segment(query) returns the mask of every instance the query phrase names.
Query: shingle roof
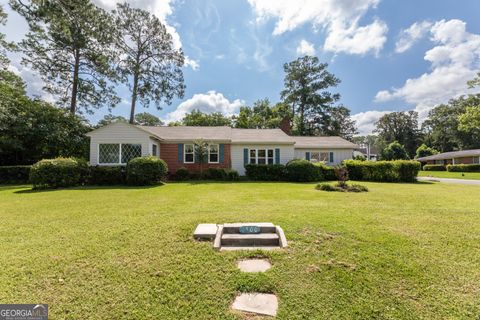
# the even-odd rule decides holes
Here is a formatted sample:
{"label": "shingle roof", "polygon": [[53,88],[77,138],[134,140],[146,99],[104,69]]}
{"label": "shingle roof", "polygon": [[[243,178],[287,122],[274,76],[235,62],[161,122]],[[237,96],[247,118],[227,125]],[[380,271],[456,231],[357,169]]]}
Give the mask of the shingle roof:
{"label": "shingle roof", "polygon": [[295,140],[280,129],[232,129],[232,143],[279,143],[294,144]]}
{"label": "shingle roof", "polygon": [[306,137],[294,136],[295,144],[295,148],[329,148],[342,149],[344,148],[349,149],[353,148],[354,149],[358,148],[359,146],[340,137],[336,136],[318,136]]}
{"label": "shingle roof", "polygon": [[170,127],[164,126],[136,126],[151,133],[164,140],[181,141],[190,141],[200,139],[208,140],[213,141],[231,141],[231,128],[223,126],[211,127],[187,126],[174,126]]}
{"label": "shingle roof", "polygon": [[480,149],[474,149],[472,150],[467,150],[448,152],[438,154],[430,156],[415,159],[422,162],[426,161],[435,160],[440,160],[456,158],[469,157],[480,156]]}

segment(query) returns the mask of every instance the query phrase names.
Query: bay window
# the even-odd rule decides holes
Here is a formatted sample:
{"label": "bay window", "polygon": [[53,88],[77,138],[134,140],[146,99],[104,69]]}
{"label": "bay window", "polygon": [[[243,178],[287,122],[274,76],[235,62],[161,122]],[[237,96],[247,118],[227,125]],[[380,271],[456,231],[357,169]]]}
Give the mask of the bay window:
{"label": "bay window", "polygon": [[141,144],[114,143],[99,143],[99,164],[126,164],[130,160],[137,157],[140,157],[142,154]]}

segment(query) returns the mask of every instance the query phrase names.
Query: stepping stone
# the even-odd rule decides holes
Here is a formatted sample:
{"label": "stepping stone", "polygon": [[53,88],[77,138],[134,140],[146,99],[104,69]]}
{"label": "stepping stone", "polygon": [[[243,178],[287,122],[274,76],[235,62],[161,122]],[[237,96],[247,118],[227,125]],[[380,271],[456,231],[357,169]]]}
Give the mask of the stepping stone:
{"label": "stepping stone", "polygon": [[261,315],[276,316],[277,311],[278,307],[278,302],[277,297],[273,294],[251,293],[243,293],[236,297],[236,298],[232,305],[232,309],[245,312],[253,313]]}
{"label": "stepping stone", "polygon": [[215,238],[217,232],[218,226],[215,224],[199,224],[196,228],[194,232],[194,238],[198,240],[211,240]]}
{"label": "stepping stone", "polygon": [[264,272],[271,268],[271,265],[269,261],[265,259],[251,259],[247,260],[242,260],[237,263],[239,269],[243,272]]}

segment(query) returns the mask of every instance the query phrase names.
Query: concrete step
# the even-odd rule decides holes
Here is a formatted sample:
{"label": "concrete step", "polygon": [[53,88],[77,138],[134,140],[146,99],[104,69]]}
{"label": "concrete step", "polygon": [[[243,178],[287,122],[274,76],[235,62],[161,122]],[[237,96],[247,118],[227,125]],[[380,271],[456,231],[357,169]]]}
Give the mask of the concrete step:
{"label": "concrete step", "polygon": [[278,234],[274,233],[247,234],[224,233],[221,238],[221,245],[224,246],[279,246],[279,238]]}
{"label": "concrete step", "polygon": [[233,223],[229,224],[224,224],[223,229],[223,233],[231,234],[240,233],[240,227],[251,226],[258,226],[260,229],[260,233],[276,233],[276,227],[271,223]]}

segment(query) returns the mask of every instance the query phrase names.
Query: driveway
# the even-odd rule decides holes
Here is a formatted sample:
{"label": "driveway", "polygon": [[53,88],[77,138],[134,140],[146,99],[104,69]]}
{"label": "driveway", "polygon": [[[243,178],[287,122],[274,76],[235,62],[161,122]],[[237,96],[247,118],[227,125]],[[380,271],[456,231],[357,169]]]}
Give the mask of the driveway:
{"label": "driveway", "polygon": [[460,184],[471,185],[479,185],[480,187],[480,180],[474,180],[460,179],[446,178],[426,177],[417,177],[418,181],[432,181],[446,183]]}

